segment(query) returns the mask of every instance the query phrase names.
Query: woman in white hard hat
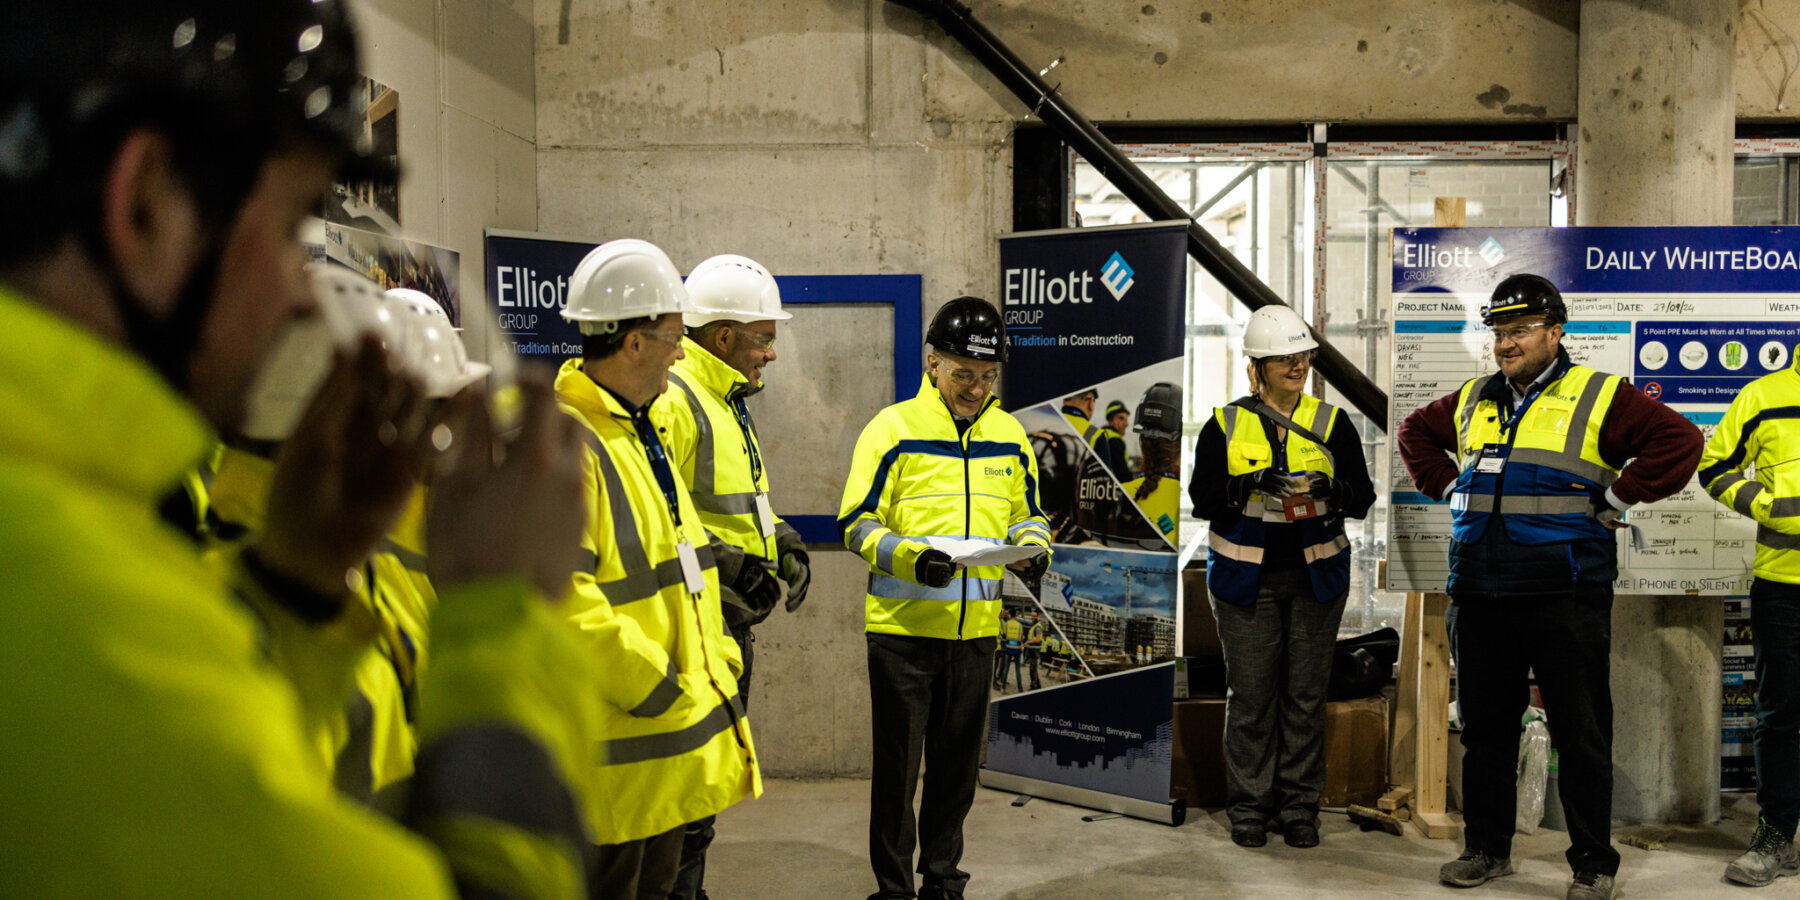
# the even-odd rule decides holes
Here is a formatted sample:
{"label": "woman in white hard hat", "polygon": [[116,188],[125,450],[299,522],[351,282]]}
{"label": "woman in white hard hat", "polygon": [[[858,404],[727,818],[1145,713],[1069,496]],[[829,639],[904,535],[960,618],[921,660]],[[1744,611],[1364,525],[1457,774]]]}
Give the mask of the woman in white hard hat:
{"label": "woman in white hard hat", "polygon": [[1290,308],[1272,305],[1253,312],[1243,337],[1252,394],[1216,411],[1200,433],[1189,491],[1196,516],[1210,521],[1207,584],[1225,657],[1228,691],[1225,738],[1228,810],[1234,843],[1248,847],[1263,846],[1271,821],[1291,847],[1318,845],[1317,811],[1325,774],[1323,755],[1326,692],[1333,650],[1349,584],[1350,550],[1342,519],[1364,517],[1374,498],[1358,434],[1344,413],[1302,392],[1318,345],[1304,321]]}

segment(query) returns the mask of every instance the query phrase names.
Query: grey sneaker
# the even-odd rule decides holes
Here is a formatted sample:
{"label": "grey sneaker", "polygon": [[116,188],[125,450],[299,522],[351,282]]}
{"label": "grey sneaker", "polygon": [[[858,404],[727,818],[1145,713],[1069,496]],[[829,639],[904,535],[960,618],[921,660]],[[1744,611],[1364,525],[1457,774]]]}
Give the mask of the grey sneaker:
{"label": "grey sneaker", "polygon": [[1792,839],[1762,819],[1753,835],[1750,848],[1726,867],[1725,876],[1729,881],[1750,886],[1766,886],[1779,877],[1800,873],[1800,856],[1796,855]]}
{"label": "grey sneaker", "polygon": [[1566,894],[1566,900],[1611,900],[1613,895],[1614,877],[1592,872],[1576,873]]}
{"label": "grey sneaker", "polygon": [[1492,879],[1513,874],[1509,857],[1497,859],[1480,850],[1466,850],[1460,857],[1440,867],[1440,879],[1443,883],[1460,887],[1473,887]]}

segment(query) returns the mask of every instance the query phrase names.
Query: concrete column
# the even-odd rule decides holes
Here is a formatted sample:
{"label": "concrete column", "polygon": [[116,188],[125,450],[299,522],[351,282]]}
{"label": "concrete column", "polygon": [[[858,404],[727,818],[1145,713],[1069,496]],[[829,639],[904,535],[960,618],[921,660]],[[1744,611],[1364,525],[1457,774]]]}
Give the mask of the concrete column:
{"label": "concrete column", "polygon": [[[1576,224],[1586,226],[1728,225],[1731,217],[1737,3],[1728,0],[1583,0],[1580,15]],[[1715,598],[1621,597],[1614,603],[1612,671],[1614,703],[1615,817],[1630,822],[1710,822],[1718,818],[1722,606]]]}

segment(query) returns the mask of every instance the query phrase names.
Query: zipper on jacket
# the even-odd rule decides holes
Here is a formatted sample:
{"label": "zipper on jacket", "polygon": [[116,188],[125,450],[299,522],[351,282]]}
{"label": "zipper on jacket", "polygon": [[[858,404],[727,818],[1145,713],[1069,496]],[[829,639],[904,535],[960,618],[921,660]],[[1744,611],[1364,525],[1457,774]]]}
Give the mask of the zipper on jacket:
{"label": "zipper on jacket", "polygon": [[[969,470],[969,459],[968,436],[974,427],[973,420],[968,429],[958,438],[962,450],[965,491],[964,505],[965,513],[965,524],[964,539],[969,539],[972,522],[970,507],[972,500],[972,491]],[[962,580],[962,599],[959,603],[959,610],[957,639],[962,641],[968,596],[968,579],[966,573]]]}

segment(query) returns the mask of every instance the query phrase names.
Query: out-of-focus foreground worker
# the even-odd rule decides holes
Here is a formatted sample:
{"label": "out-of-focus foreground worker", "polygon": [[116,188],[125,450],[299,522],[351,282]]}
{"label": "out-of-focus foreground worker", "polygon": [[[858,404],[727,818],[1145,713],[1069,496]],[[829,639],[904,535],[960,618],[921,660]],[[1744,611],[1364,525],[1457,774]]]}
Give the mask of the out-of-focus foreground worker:
{"label": "out-of-focus foreground worker", "polygon": [[[274,459],[330,368],[334,345],[332,319],[351,333],[367,332],[378,336],[401,371],[419,382],[428,400],[444,401],[488,374],[487,365],[470,362],[448,320],[431,315],[411,298],[382,294],[373,282],[337,266],[318,266],[313,273],[322,314],[289,327],[253,386],[244,421],[236,434],[226,438],[212,483],[213,536],[229,548],[261,535]],[[418,681],[427,657],[429,615],[436,599],[424,570],[423,535],[424,490],[414,490],[392,532],[363,565],[354,592],[374,617],[376,640],[356,667],[348,704],[341,710],[322,710],[314,739],[339,791],[363,801],[413,772]],[[303,678],[306,661],[289,652],[293,634],[277,632],[270,634],[271,659]]]}
{"label": "out-of-focus foreground worker", "polygon": [[[1050,534],[1038,502],[1036,457],[1019,421],[999,408],[991,391],[1008,350],[1000,313],[984,299],[960,296],[941,307],[927,331],[926,372],[918,396],[883,409],[864,429],[856,446],[837,522],[846,546],[866,559],[871,572],[865,604],[874,753],[871,788],[870,853],[880,898],[914,897],[913,847],[921,843],[919,898],[961,898],[969,876],[957,867],[963,850],[962,825],[973,799],[1001,608],[1002,566],[959,567],[926,540],[937,537],[1045,548],[1045,554],[1012,564],[1033,588],[1048,566]],[[924,797],[916,822],[912,809],[924,754]]]}
{"label": "out-of-focus foreground worker", "polygon": [[1699,465],[1699,481],[1713,498],[1758,523],[1751,593],[1751,622],[1755,654],[1756,723],[1753,735],[1761,816],[1749,849],[1726,867],[1727,880],[1757,887],[1800,871],[1793,843],[1800,816],[1800,357],[1786,369],[1755,380],[1736,397],[1713,432]]}
{"label": "out-of-focus foreground worker", "polygon": [[[580,894],[588,708],[578,701],[593,663],[578,635],[541,603],[543,588],[563,586],[580,520],[578,435],[554,407],[547,379],[527,380],[520,438],[496,467],[485,404],[467,393],[432,417],[417,384],[395,375],[373,341],[340,355],[274,468],[262,536],[234,560],[229,582],[205,565],[194,542],[157,519],[154,506],[244,414],[245,396],[281,327],[314,311],[296,230],[337,175],[359,164],[355,36],[338,1],[12,0],[0,9],[0,205],[31,212],[0,225],[0,554],[8,571],[0,583],[0,760],[0,895],[15,897],[447,897],[460,887],[488,895],[563,897]],[[412,833],[338,796],[308,743],[301,710],[339,707],[374,627],[346,582],[390,529],[434,456],[439,466],[430,529],[442,602],[434,624],[434,670],[421,695],[421,751],[403,815]],[[263,628],[311,636],[314,666],[292,681],[264,657]],[[497,540],[492,521],[513,521]]]}
{"label": "out-of-focus foreground worker", "polygon": [[1135,430],[1139,433],[1144,475],[1125,483],[1123,489],[1172,547],[1177,544],[1181,494],[1180,453],[1182,402],[1181,387],[1169,382],[1159,382],[1147,389],[1137,409]]}
{"label": "out-of-focus foreground worker", "polygon": [[[670,367],[670,390],[653,405],[652,415],[679,478],[688,489],[702,524],[713,537],[724,620],[744,659],[737,698],[747,712],[754,657],[753,626],[767,617],[782,598],[776,572],[787,582],[786,610],[795,612],[804,600],[810,580],[810,559],[798,532],[774,514],[768,498],[769,484],[758,433],[744,400],[764,389],[762,369],[776,360],[777,323],[792,317],[781,309],[778,284],[763,266],[740,255],[717,255],[698,264],[684,283],[697,312],[685,313],[684,357]],[[673,900],[693,900],[704,895],[705,852],[714,837],[713,816],[687,825]]]}
{"label": "out-of-focus foreground worker", "polygon": [[574,572],[574,620],[589,636],[604,668],[599,688],[595,764],[602,803],[592,811],[598,845],[590,868],[589,891],[594,900],[664,900],[674,887],[685,827],[762,790],[749,724],[737,700],[742,659],[723,624],[714,549],[689,493],[677,475],[651,416],[651,408],[669,387],[668,370],[684,354],[682,314],[695,311],[676,268],[659,248],[642,240],[623,239],[605,243],[585,256],[570,278],[569,302],[562,314],[582,331],[583,358],[566,361],[555,382],[559,401],[585,426],[584,489],[589,524],[580,541],[588,562]]}
{"label": "out-of-focus foreground worker", "polygon": [[1668,497],[1690,481],[1702,451],[1702,436],[1692,423],[1624,380],[1575,363],[1561,343],[1569,311],[1557,286],[1539,275],[1515,274],[1498,283],[1480,317],[1492,330],[1496,374],[1480,376],[1408,415],[1396,435],[1400,454],[1418,490],[1451,505],[1447,624],[1455,653],[1465,752],[1465,852],[1439,869],[1440,881],[1467,888],[1511,873],[1520,720],[1528,701],[1527,671],[1535,673],[1560,761],[1559,791],[1570,832],[1568,900],[1609,900],[1620,859],[1611,842],[1613,768],[1610,659],[1613,583],[1617,577],[1617,531],[1631,506]]}

